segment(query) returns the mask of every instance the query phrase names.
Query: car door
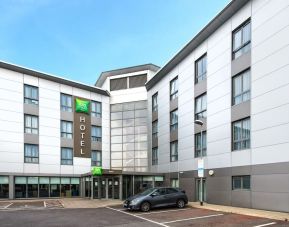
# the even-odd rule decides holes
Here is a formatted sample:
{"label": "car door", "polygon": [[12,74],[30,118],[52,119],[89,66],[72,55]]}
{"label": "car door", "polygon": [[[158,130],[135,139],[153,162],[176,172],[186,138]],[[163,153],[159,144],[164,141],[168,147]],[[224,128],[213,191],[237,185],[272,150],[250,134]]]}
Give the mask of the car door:
{"label": "car door", "polygon": [[166,195],[166,190],[165,188],[161,188],[157,190],[156,190],[151,197],[151,201],[150,201],[153,207],[158,207],[167,206],[169,201],[168,200],[167,193]]}
{"label": "car door", "polygon": [[168,205],[175,205],[180,196],[179,195],[178,190],[173,188],[167,188],[166,191],[166,195],[167,193],[166,198],[167,196]]}

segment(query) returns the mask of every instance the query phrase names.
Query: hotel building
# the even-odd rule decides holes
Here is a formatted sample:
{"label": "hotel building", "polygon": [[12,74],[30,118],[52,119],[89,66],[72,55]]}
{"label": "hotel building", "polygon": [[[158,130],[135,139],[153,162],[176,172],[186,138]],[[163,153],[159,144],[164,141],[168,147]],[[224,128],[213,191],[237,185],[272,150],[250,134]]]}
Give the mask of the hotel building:
{"label": "hotel building", "polygon": [[[209,203],[289,212],[289,57],[289,2],[285,0],[233,0],[189,42],[161,68],[152,64],[142,65],[103,72],[94,86],[87,85],[0,61],[0,199],[29,198],[82,197],[123,199],[150,187],[159,186],[173,186],[185,189],[190,201],[197,201],[201,198]],[[93,174],[95,166],[102,166],[102,174],[97,176]],[[203,169],[205,174],[200,178]],[[201,178],[203,187],[201,193]]]}

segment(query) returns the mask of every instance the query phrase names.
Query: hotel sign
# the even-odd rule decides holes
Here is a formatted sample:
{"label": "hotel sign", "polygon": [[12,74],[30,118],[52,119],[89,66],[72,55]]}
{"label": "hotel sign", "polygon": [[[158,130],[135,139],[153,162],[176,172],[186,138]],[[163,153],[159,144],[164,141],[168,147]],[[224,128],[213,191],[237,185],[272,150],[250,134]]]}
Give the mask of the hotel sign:
{"label": "hotel sign", "polygon": [[74,101],[75,105],[74,122],[74,157],[91,158],[91,118],[89,114],[90,112],[90,102],[91,101],[80,98],[75,97]]}

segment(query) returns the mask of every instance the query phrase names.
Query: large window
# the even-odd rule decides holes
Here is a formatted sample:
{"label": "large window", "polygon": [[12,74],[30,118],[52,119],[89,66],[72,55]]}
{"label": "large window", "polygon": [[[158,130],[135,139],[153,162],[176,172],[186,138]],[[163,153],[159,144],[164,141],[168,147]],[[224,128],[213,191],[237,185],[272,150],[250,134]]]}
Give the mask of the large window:
{"label": "large window", "polygon": [[154,148],[152,148],[152,165],[157,165],[158,163],[158,148],[156,147]]}
{"label": "large window", "polygon": [[92,101],[91,104],[91,114],[92,116],[100,118],[102,114],[102,107],[100,102]]}
{"label": "large window", "polygon": [[61,121],[61,137],[63,138],[72,139],[73,135],[73,126],[72,128],[73,123],[69,121]]}
{"label": "large window", "polygon": [[[206,132],[203,132],[201,137],[201,133],[195,134],[195,158],[203,156],[206,156],[207,144],[207,140],[206,136],[207,138]],[[202,151],[202,156],[201,153],[201,149]],[[202,143],[201,145],[201,141],[202,139]],[[202,145],[202,149],[201,147]]]}
{"label": "large window", "polygon": [[39,105],[38,104],[38,99],[39,101],[38,92],[38,87],[27,85],[25,83],[24,88],[24,103],[29,104]]}
{"label": "large window", "polygon": [[157,120],[153,122],[152,123],[152,137],[153,139],[158,137],[158,121]]}
{"label": "large window", "polygon": [[250,190],[251,186],[250,181],[250,176],[233,176],[232,179],[232,190],[236,190],[241,189]]}
{"label": "large window", "polygon": [[101,151],[92,151],[91,154],[91,165],[94,166],[102,166],[102,162]]}
{"label": "large window", "polygon": [[170,100],[172,100],[178,97],[178,77],[177,77],[171,81],[170,84]]}
{"label": "large window", "polygon": [[170,179],[171,183],[171,187],[178,188],[179,186],[179,179],[177,178],[174,178]]}
{"label": "large window", "polygon": [[234,77],[233,78],[233,95],[232,99],[233,105],[239,104],[246,101],[250,99],[250,70],[248,70]]}
{"label": "large window", "polygon": [[72,112],[72,96],[70,95],[65,94],[61,94],[61,111]]}
{"label": "large window", "polygon": [[158,110],[158,93],[155,93],[152,97],[152,111],[154,112]]}
{"label": "large window", "polygon": [[101,142],[102,140],[102,136],[101,127],[96,126],[92,126],[91,129],[91,140],[93,141],[97,141]]}
{"label": "large window", "polygon": [[171,142],[170,145],[170,161],[173,162],[178,161],[178,141],[173,141],[175,142]]}
{"label": "large window", "polygon": [[195,62],[195,82],[196,84],[205,79],[206,79],[207,67],[207,58],[206,54],[204,55]]}
{"label": "large window", "polygon": [[250,118],[247,118],[242,120],[234,122],[233,123],[232,128],[233,126],[233,150],[237,150],[248,149],[250,148]]}
{"label": "large window", "polygon": [[73,149],[71,148],[61,148],[61,165],[73,165]]}
{"label": "large window", "polygon": [[24,147],[24,159],[25,163],[39,163],[39,149],[38,145],[30,144],[25,144]]}
{"label": "large window", "polygon": [[233,32],[233,51],[232,55],[233,59],[235,59],[250,50],[251,34],[251,25],[250,21],[247,21]]}
{"label": "large window", "polygon": [[34,134],[38,134],[38,116],[28,115],[24,115],[24,125],[25,123],[24,127],[25,133]]}
{"label": "large window", "polygon": [[170,130],[173,131],[177,129],[178,127],[178,111],[177,109],[173,111],[170,113]]}
{"label": "large window", "polygon": [[0,176],[0,199],[7,198],[9,198],[9,177],[7,176]]}
{"label": "large window", "polygon": [[207,97],[206,93],[200,96],[195,99],[195,119],[197,120],[202,118],[206,118],[207,114]]}

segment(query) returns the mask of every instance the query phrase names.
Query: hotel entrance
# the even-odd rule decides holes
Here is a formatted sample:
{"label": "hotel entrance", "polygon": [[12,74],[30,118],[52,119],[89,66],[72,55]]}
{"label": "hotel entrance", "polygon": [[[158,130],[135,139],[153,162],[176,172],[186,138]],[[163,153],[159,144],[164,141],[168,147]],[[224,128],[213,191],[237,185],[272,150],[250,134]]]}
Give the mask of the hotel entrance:
{"label": "hotel entrance", "polygon": [[120,177],[118,176],[99,176],[93,178],[93,198],[96,199],[119,199],[120,197]]}

